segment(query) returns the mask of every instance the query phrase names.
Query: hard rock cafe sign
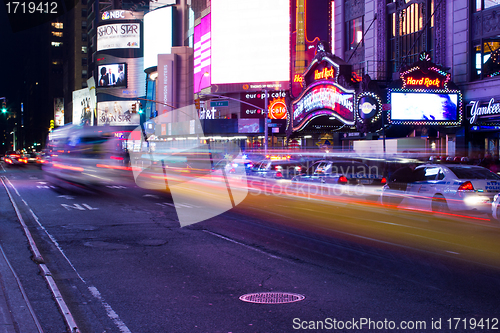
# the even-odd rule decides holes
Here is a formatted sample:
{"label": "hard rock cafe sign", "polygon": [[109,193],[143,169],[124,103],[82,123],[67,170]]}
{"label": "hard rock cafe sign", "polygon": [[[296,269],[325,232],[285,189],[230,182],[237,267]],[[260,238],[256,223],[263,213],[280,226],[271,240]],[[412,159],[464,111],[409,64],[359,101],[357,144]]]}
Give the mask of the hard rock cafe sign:
{"label": "hard rock cafe sign", "polygon": [[339,66],[332,57],[323,52],[323,55],[315,57],[311,64],[302,77],[302,82],[305,86],[302,92],[292,103],[292,107],[290,111],[291,124],[293,131],[298,131],[302,130],[314,119],[320,117],[324,117],[328,123],[330,119],[336,119],[346,125],[355,125],[355,94],[354,90],[350,90],[343,87],[338,84]]}

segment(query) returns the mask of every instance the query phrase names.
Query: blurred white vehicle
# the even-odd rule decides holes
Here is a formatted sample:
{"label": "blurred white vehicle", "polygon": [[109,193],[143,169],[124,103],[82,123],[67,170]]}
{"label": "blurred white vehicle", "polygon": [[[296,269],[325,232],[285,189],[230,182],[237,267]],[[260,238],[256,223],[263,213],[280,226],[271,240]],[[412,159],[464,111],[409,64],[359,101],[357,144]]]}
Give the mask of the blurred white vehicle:
{"label": "blurred white vehicle", "polygon": [[45,178],[53,183],[66,182],[88,186],[101,185],[118,182],[131,175],[124,137],[128,136],[129,131],[119,127],[87,126],[70,125],[57,129],[50,134],[47,146],[48,156],[42,166]]}
{"label": "blurred white vehicle", "polygon": [[468,165],[446,164],[442,165],[432,164],[427,164],[416,167],[412,174],[411,181],[402,183],[395,179],[385,185],[382,194],[382,202],[386,204],[400,205],[435,211],[449,212],[472,211],[491,214],[492,210],[492,203],[495,195],[500,192],[500,176],[483,167]]}

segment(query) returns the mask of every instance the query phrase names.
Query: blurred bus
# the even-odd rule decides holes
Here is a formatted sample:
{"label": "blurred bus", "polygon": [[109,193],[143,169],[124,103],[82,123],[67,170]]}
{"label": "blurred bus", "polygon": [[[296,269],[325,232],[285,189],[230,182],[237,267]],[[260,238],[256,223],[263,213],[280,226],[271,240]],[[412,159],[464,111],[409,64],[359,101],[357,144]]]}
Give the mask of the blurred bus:
{"label": "blurred bus", "polygon": [[42,168],[45,178],[52,183],[65,182],[87,186],[102,185],[120,182],[131,176],[128,154],[126,145],[128,136],[133,128],[106,126],[90,126],[68,125],[56,129],[49,135],[45,151],[47,156]]}

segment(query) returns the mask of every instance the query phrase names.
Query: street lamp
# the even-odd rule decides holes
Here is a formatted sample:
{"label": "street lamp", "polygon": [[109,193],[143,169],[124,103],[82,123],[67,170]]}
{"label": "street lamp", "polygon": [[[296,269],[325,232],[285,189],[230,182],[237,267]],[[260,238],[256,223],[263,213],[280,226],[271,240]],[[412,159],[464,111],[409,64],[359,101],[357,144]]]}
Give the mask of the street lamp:
{"label": "street lamp", "polygon": [[207,77],[211,74],[208,72],[204,72],[202,76],[201,75],[198,87],[198,95],[201,90],[201,85],[202,79],[205,77]]}
{"label": "street lamp", "polygon": [[13,134],[13,149],[11,150],[16,151],[16,138],[15,131],[13,131],[9,134]]}

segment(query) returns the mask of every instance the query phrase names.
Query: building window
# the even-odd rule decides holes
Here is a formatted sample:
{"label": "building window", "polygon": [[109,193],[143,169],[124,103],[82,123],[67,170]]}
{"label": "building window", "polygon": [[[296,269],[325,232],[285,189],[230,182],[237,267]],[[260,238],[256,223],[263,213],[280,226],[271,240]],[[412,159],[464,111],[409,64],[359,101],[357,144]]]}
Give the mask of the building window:
{"label": "building window", "polygon": [[82,9],[81,12],[82,17],[87,18],[87,9]]}
{"label": "building window", "polygon": [[87,78],[87,70],[86,69],[82,69],[82,78],[86,78],[85,79]]}
{"label": "building window", "polygon": [[87,83],[88,82],[84,81],[82,83],[82,88],[87,88]]}
{"label": "building window", "polygon": [[82,66],[87,66],[87,58],[82,58],[81,60]]}
{"label": "building window", "polygon": [[81,25],[82,29],[86,29],[87,27],[87,21],[86,20],[82,20]]}
{"label": "building window", "polygon": [[61,42],[51,42],[51,45],[55,47],[59,47],[63,45],[63,43]]}
{"label": "building window", "polygon": [[497,6],[500,4],[500,1],[496,0],[475,0],[475,11],[479,11],[487,9],[492,7]]}
{"label": "building window", "polygon": [[53,36],[59,37],[63,37],[63,32],[59,31],[53,31],[51,32]]}
{"label": "building window", "polygon": [[86,33],[82,33],[82,41],[86,42],[87,40],[87,34]]}
{"label": "building window", "polygon": [[[409,0],[403,5],[397,0],[398,7],[393,14],[389,14],[388,19],[389,27],[388,32],[389,36],[388,53],[390,65],[389,70],[393,73],[398,73],[400,68],[405,65],[410,65],[417,61],[420,53],[425,51],[433,57],[434,53],[434,20],[435,0],[424,0],[420,2],[411,2],[408,6]],[[389,0],[388,3],[394,2],[394,0]]]}
{"label": "building window", "polygon": [[484,40],[483,41],[482,48],[480,43],[476,43],[474,46],[474,59],[473,80],[484,78],[489,78],[494,77],[500,75],[500,38],[493,38]]}
{"label": "building window", "polygon": [[51,24],[54,28],[59,29],[63,29],[63,23],[59,22],[52,22]]}
{"label": "building window", "polygon": [[346,22],[346,34],[347,32],[346,39],[347,44],[346,46],[346,50],[351,50],[355,49],[358,44],[362,41],[363,37],[363,17],[360,17]]}
{"label": "building window", "polygon": [[82,54],[87,54],[88,50],[87,51],[87,46],[82,46],[81,48]]}

